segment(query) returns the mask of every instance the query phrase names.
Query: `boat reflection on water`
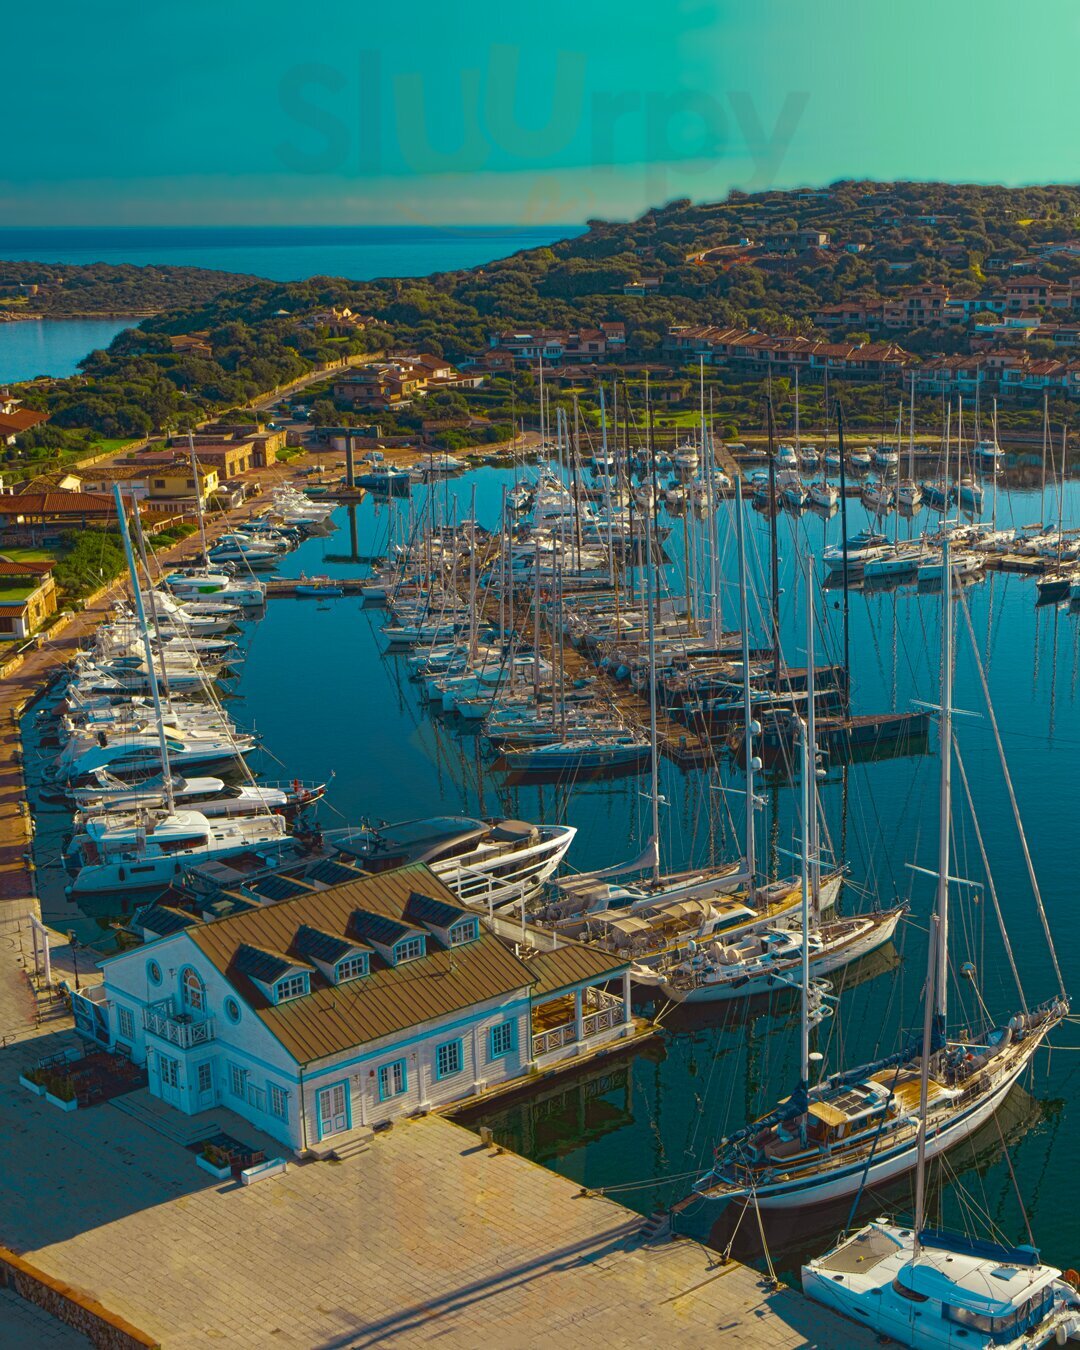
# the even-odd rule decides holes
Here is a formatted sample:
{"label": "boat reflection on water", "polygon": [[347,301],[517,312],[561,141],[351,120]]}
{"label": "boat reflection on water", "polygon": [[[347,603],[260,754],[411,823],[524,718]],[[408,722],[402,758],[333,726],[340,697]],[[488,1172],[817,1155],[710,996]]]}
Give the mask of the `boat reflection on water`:
{"label": "boat reflection on water", "polygon": [[608,1135],[633,1124],[634,1071],[639,1061],[663,1059],[663,1046],[655,1039],[649,1046],[636,1048],[633,1060],[625,1056],[607,1060],[604,1065],[557,1076],[548,1087],[538,1090],[532,1085],[504,1100],[502,1107],[490,1103],[455,1115],[456,1122],[471,1129],[490,1128],[495,1143],[540,1164],[549,1164],[585,1148]]}
{"label": "boat reflection on water", "polygon": [[[1038,1101],[1019,1085],[1014,1088],[994,1117],[949,1153],[947,1171],[937,1166],[928,1176],[928,1212],[959,1203],[955,1191],[960,1188],[979,1191],[977,1203],[992,1211],[995,1205],[1016,1204],[1007,1170],[1001,1178],[1002,1197],[984,1194],[986,1178],[1006,1150],[1013,1150],[1033,1126],[1059,1119],[1064,1104],[1059,1101]],[[853,1213],[850,1199],[802,1210],[760,1211],[769,1256],[779,1276],[796,1283],[801,1263],[821,1253],[844,1228],[855,1230],[863,1223],[884,1214],[909,1214],[913,1211],[914,1178],[910,1175],[889,1186],[864,1192]],[[725,1212],[708,1238],[709,1245],[750,1265],[765,1261],[758,1216],[752,1207],[732,1206]]]}

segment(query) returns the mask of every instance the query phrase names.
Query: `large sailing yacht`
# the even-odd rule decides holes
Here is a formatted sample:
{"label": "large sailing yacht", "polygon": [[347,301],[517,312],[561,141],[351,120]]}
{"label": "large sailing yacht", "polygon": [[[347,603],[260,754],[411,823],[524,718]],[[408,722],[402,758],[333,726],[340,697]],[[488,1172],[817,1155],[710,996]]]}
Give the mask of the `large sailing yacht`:
{"label": "large sailing yacht", "polygon": [[[1042,1005],[1021,1011],[980,1037],[949,1039],[946,1030],[951,819],[953,608],[951,587],[942,595],[942,659],[941,752],[937,905],[932,923],[933,989],[924,1031],[894,1054],[811,1085],[810,1029],[816,1013],[807,969],[804,963],[801,1027],[801,1074],[794,1091],[769,1115],[730,1134],[719,1143],[713,1167],[675,1208],[674,1223],[708,1231],[732,1201],[764,1210],[799,1209],[850,1196],[894,1180],[914,1170],[921,1156],[933,1158],[970,1136],[997,1111],[1051,1030],[1069,1013],[1064,990]],[[948,538],[943,555],[949,566]]]}

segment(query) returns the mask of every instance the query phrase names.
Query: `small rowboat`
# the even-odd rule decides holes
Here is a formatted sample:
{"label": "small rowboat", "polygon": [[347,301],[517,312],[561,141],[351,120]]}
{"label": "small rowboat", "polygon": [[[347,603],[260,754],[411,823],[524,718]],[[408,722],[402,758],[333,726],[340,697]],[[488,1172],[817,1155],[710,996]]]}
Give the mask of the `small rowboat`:
{"label": "small rowboat", "polygon": [[343,596],[344,589],[341,583],[328,577],[315,577],[309,578],[302,576],[298,581],[295,587],[295,595],[299,597],[308,597],[312,596],[325,597]]}

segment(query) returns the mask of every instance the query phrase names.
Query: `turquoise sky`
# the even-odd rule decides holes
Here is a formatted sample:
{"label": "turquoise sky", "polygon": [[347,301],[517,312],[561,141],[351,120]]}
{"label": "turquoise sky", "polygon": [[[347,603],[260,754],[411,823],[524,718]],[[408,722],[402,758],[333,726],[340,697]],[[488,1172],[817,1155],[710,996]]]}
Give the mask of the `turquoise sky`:
{"label": "turquoise sky", "polygon": [[527,6],[480,0],[468,4],[286,4],[279,0],[190,0],[184,5],[104,0],[93,6],[54,0],[48,6],[14,6],[5,16],[5,48],[23,56],[5,65],[5,151],[0,169],[0,224],[148,224],[569,222],[595,215],[629,215],[674,196],[718,197],[730,187],[788,186],[854,176],[1020,182],[1076,180],[1080,9],[1070,0],[1019,6],[1010,0],[910,0],[901,6],[837,0],[548,1]]}

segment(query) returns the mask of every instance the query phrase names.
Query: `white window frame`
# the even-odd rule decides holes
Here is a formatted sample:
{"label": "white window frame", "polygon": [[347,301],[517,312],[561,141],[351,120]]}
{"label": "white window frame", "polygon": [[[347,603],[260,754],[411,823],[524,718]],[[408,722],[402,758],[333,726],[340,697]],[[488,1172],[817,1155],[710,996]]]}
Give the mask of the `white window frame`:
{"label": "white window frame", "polygon": [[[197,1091],[201,1094],[214,1091],[214,1083],[213,1066],[210,1060],[200,1062],[197,1066]],[[204,1086],[204,1077],[206,1081]]]}
{"label": "white window frame", "polygon": [[309,976],[302,972],[283,977],[274,984],[275,1003],[280,1003],[304,996],[309,992]]}
{"label": "white window frame", "polygon": [[180,1090],[179,1061],[172,1057],[158,1052],[158,1071],[161,1084]]}
{"label": "white window frame", "polygon": [[[435,1048],[435,1067],[437,1080],[441,1081],[454,1077],[463,1072],[464,1068],[464,1050],[462,1038],[457,1038],[438,1044]],[[448,1056],[451,1052],[456,1062],[453,1066],[444,1067],[443,1060],[445,1052]]]}
{"label": "white window frame", "polygon": [[273,1081],[267,1081],[267,1105],[269,1114],[283,1121],[288,1121],[288,1105],[289,1091]]}
{"label": "white window frame", "polygon": [[119,1037],[126,1041],[135,1041],[135,1026],[134,1015],[131,1009],[118,1004],[117,1008],[118,1028],[117,1033]]}
{"label": "white window frame", "polygon": [[[489,1055],[492,1060],[502,1059],[512,1054],[515,1048],[517,1027],[515,1020],[506,1020],[489,1027]],[[505,1040],[505,1046],[497,1047],[497,1037],[501,1040]]]}
{"label": "white window frame", "polygon": [[419,959],[425,955],[425,940],[423,936],[417,935],[399,940],[393,948],[394,960],[395,965],[403,964],[412,960]]}
{"label": "white window frame", "polygon": [[197,971],[189,966],[183,969],[181,973],[181,998],[183,1006],[199,1012],[205,1011],[205,986]]}
{"label": "white window frame", "polygon": [[248,1070],[230,1061],[228,1067],[228,1078],[230,1095],[235,1098],[246,1101]]}
{"label": "white window frame", "polygon": [[455,923],[449,933],[451,947],[465,944],[475,940],[478,935],[478,922],[474,917]]}
{"label": "white window frame", "polygon": [[378,1089],[380,1102],[389,1101],[408,1092],[408,1068],[407,1061],[402,1057],[381,1066],[378,1071]]}
{"label": "white window frame", "polygon": [[366,952],[342,958],[335,968],[335,982],[341,983],[367,975],[369,971],[368,958]]}

